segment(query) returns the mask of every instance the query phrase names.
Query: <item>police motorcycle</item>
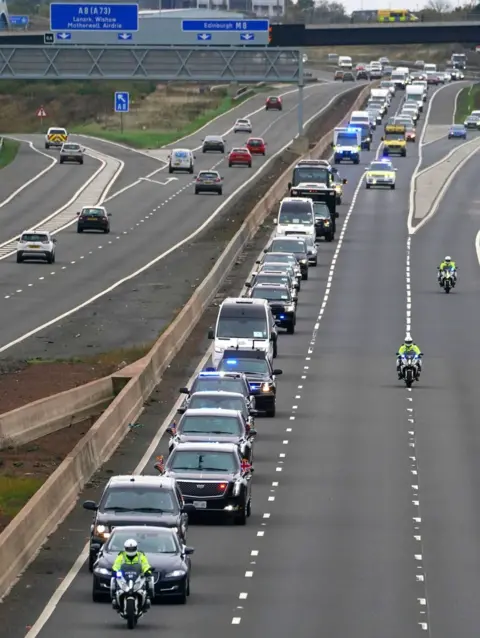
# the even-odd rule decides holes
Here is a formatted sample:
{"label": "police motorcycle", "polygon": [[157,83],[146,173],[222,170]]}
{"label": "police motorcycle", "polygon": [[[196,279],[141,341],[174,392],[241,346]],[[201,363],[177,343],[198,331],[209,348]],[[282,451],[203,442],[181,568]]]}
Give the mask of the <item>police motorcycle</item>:
{"label": "police motorcycle", "polygon": [[419,380],[419,361],[423,353],[417,354],[413,352],[406,352],[401,355],[397,351],[396,355],[400,358],[400,370],[401,376],[405,383],[406,387],[411,388],[414,382]]}
{"label": "police motorcycle", "polygon": [[128,629],[134,629],[137,624],[138,620],[148,609],[147,599],[148,595],[147,578],[142,572],[140,564],[123,564],[120,570],[113,575],[111,583],[111,589],[112,599],[115,598],[117,605],[117,613],[126,620]]}
{"label": "police motorcycle", "polygon": [[448,268],[443,270],[443,271],[439,273],[439,285],[444,288],[444,293],[449,294],[450,290],[455,286],[456,280],[455,272],[453,268]]}

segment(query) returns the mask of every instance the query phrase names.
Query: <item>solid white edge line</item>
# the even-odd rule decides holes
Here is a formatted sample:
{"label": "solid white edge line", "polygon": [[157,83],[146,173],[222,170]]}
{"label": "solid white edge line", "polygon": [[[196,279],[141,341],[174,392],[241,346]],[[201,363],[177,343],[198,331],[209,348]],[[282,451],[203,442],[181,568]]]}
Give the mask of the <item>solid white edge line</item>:
{"label": "solid white edge line", "polygon": [[[114,290],[121,285],[144,272],[182,246],[191,241],[206,228],[231,201],[263,172],[276,158],[290,146],[292,139],[274,154],[242,185],[229,195],[223,203],[198,227],[188,236],[146,264],[129,275],[119,280],[110,286],[71,309],[54,318],[12,341],[0,348],[0,353],[2,353],[32,336],[66,318],[84,308]],[[345,93],[352,91],[352,87],[344,91],[340,92],[331,98],[329,102],[316,113],[305,121],[306,126],[329,108],[332,103]]]}
{"label": "solid white edge line", "polygon": [[32,150],[48,159],[52,163],[44,169],[43,169],[32,178],[26,182],[0,203],[0,208],[2,208],[12,201],[12,200],[24,190],[39,179],[54,167],[57,163],[57,159],[41,151],[34,146],[33,142],[24,140],[8,135],[3,135],[4,138],[13,140],[21,143],[28,144]]}
{"label": "solid white edge line", "polygon": [[[89,543],[86,544],[62,582],[57,588],[40,615],[24,638],[36,638],[50,618],[64,594],[68,589],[76,578],[87,558],[89,553]],[[169,413],[158,430],[144,455],[132,473],[139,474],[144,470],[164,434],[166,429],[171,422],[183,400],[183,396],[180,395]],[[211,355],[213,344],[212,344],[200,361],[195,370],[189,379],[186,385],[191,385],[192,381],[201,371]],[[360,177],[352,198],[352,202],[356,202],[356,199],[361,188],[365,173],[363,172]],[[349,212],[342,227],[342,231],[347,228],[349,219],[354,207],[354,203],[349,208]],[[310,121],[327,109],[328,105],[307,121]],[[379,145],[376,155],[380,152],[381,145]],[[254,263],[251,273],[256,268]],[[333,260],[336,251],[331,255]],[[243,286],[242,293],[247,289]],[[259,256],[263,256],[263,249]]]}
{"label": "solid white edge line", "polygon": [[[415,234],[436,214],[444,196],[450,185],[458,173],[468,161],[470,161],[480,150],[480,146],[469,155],[462,160],[460,162],[450,174],[446,181],[443,184],[436,196],[427,215],[418,223],[410,234],[410,236]],[[476,138],[474,141],[479,142],[480,138]],[[465,144],[461,144],[458,148],[465,146]]]}
{"label": "solid white edge line", "polygon": [[480,231],[479,231],[476,236],[475,241],[475,247],[477,258],[477,260],[480,266]]}
{"label": "solid white edge line", "polygon": [[[261,90],[259,93],[250,97],[246,100],[232,107],[227,111],[217,116],[189,135],[179,138],[170,144],[164,145],[154,150],[166,150],[173,145],[193,137],[205,129],[213,123],[223,117],[231,115],[235,110],[245,106],[249,102],[263,93]],[[161,162],[165,162],[143,150],[133,148],[121,143],[100,138],[95,136],[84,134],[79,134],[71,133],[77,137],[81,137],[112,145],[147,157]],[[333,83],[333,81],[324,80],[320,80],[316,83],[309,84],[303,88],[305,90],[327,84]],[[293,93],[298,92],[298,88],[279,94],[280,97]],[[244,117],[249,117],[265,109],[264,107]]]}
{"label": "solid white edge line", "polygon": [[419,141],[419,154],[418,161],[411,176],[409,198],[409,209],[407,219],[407,228],[408,234],[412,235],[415,233],[415,229],[412,224],[415,211],[415,183],[419,174],[419,170],[423,160],[423,156],[422,149],[428,144],[424,144],[424,140],[432,107],[435,100],[442,91],[451,85],[444,85],[434,92],[429,101],[423,129],[421,137]]}

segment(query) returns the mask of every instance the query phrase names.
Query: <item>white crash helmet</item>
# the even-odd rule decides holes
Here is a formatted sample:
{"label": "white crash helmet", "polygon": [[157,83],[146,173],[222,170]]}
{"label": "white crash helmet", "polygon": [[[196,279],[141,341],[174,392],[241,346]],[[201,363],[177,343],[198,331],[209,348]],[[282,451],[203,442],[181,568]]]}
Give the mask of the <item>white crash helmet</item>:
{"label": "white crash helmet", "polygon": [[410,334],[411,333],[407,333],[405,337],[404,343],[406,346],[410,346],[413,345],[413,340]]}
{"label": "white crash helmet", "polygon": [[452,258],[450,256],[446,256],[444,259],[445,262],[448,263],[452,261]]}
{"label": "white crash helmet", "polygon": [[138,546],[137,542],[133,539],[129,539],[125,541],[124,546],[125,555],[132,559],[137,554],[138,550]]}

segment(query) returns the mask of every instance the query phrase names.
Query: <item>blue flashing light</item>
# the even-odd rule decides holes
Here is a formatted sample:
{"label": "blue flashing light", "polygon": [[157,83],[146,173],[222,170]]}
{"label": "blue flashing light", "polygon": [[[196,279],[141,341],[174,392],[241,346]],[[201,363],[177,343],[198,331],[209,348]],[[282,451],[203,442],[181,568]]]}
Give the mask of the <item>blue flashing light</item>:
{"label": "blue flashing light", "polygon": [[280,315],[279,318],[281,319],[285,319],[285,315]]}
{"label": "blue flashing light", "polygon": [[238,361],[233,359],[229,359],[225,361],[227,362],[226,363],[230,365],[237,365]]}
{"label": "blue flashing light", "polygon": [[219,372],[214,372],[209,370],[207,371],[200,372],[199,376],[202,377],[217,377],[221,376]]}

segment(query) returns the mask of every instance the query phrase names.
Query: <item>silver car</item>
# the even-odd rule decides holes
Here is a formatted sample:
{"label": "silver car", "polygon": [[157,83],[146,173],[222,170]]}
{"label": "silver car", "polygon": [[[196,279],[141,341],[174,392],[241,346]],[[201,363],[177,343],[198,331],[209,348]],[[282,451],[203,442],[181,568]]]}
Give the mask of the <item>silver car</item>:
{"label": "silver car", "polygon": [[61,145],[59,159],[59,163],[62,164],[65,162],[75,162],[80,164],[84,164],[84,150],[81,145],[77,143],[68,142]]}
{"label": "silver car", "polygon": [[234,127],[234,133],[241,132],[252,133],[252,125],[249,119],[245,118],[241,118],[236,121]]}

